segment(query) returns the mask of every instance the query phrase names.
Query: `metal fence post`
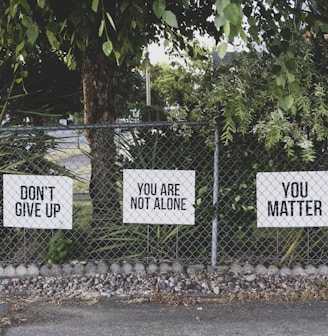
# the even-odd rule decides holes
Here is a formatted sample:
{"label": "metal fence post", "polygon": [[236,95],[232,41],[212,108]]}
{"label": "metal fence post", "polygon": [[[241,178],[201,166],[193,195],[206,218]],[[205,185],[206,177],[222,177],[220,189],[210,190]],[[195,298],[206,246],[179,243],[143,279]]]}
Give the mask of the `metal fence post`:
{"label": "metal fence post", "polygon": [[218,219],[218,211],[217,207],[219,195],[219,127],[218,123],[216,123],[214,136],[215,142],[214,156],[213,183],[213,205],[215,209],[214,216],[212,223],[212,244],[211,261],[212,267],[215,267],[217,262],[217,241]]}

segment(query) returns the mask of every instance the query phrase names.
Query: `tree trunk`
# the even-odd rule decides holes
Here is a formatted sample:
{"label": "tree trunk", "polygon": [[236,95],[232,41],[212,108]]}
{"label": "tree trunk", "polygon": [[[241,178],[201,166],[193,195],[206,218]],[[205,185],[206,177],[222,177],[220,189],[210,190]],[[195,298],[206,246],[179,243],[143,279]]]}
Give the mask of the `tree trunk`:
{"label": "tree trunk", "polygon": [[[115,139],[115,133],[113,128],[97,128],[88,129],[86,132],[91,152],[91,165],[90,196],[92,200],[93,210],[93,215],[92,226],[96,226],[105,225],[106,223],[119,221],[120,215],[120,210],[119,199],[116,184],[118,175],[117,168],[115,164],[116,150]],[[82,72],[84,103],[84,121],[86,125],[107,124],[114,123],[116,118],[114,102],[113,86],[119,69],[116,64],[94,52],[87,54],[84,60]]]}

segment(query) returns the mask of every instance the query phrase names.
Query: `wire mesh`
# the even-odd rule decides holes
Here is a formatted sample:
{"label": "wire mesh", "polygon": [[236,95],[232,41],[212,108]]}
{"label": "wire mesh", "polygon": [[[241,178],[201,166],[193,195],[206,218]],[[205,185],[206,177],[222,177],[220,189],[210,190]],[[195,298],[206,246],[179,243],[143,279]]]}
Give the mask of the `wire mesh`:
{"label": "wire mesh", "polygon": [[[205,123],[170,123],[166,123],[53,127],[6,128],[0,129],[1,183],[4,187],[4,176],[54,176],[69,177],[72,181],[72,204],[66,200],[67,195],[57,195],[61,213],[66,213],[71,207],[72,229],[61,227],[54,227],[54,223],[45,218],[41,228],[32,225],[30,220],[41,214],[35,205],[37,191],[41,206],[50,201],[41,189],[26,189],[26,227],[6,215],[3,207],[11,196],[14,209],[19,195],[13,196],[14,186],[6,192],[3,186],[1,198],[0,259],[1,264],[17,263],[46,262],[63,263],[73,259],[118,261],[127,259],[140,261],[177,260],[187,263],[209,263],[211,259],[213,217],[217,214],[217,262],[246,261],[253,263],[327,263],[327,227],[288,227],[258,227],[257,216],[256,175],[260,172],[326,171],[327,167],[327,151],[324,143],[315,144],[317,155],[316,162],[306,164],[300,159],[287,159],[282,146],[268,152],[253,134],[238,137],[229,147],[219,144],[218,181],[219,192],[218,203],[213,205],[213,183],[214,129]],[[194,223],[183,224],[184,220],[178,221],[178,214],[163,220],[159,215],[156,225],[156,216],[148,223],[138,211],[134,220],[125,221],[123,216],[124,200],[124,171],[195,171],[194,200],[192,207]],[[180,198],[181,188],[190,182],[159,174],[159,181],[149,173],[146,189],[136,182],[149,202],[159,194],[163,185],[166,195],[164,207],[186,207]],[[154,210],[154,205],[139,204],[136,197],[135,207],[144,210]],[[54,190],[68,188],[57,183]],[[172,204],[174,196],[177,203]]]}

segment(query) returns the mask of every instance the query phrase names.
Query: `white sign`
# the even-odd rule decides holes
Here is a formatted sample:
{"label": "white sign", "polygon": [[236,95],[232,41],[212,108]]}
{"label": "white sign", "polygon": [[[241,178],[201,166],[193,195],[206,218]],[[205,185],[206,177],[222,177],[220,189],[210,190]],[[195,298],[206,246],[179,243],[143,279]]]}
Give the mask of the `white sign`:
{"label": "white sign", "polygon": [[3,178],[3,218],[5,227],[33,228],[40,229],[72,229],[72,178],[61,176],[18,175],[5,174]]}
{"label": "white sign", "polygon": [[194,205],[195,201],[195,171],[183,170],[123,170],[123,223],[154,224],[186,224],[193,225],[195,222]]}
{"label": "white sign", "polygon": [[328,226],[328,172],[324,171],[309,171],[307,172],[274,172],[258,173],[256,178],[257,190],[257,227],[313,227]]}

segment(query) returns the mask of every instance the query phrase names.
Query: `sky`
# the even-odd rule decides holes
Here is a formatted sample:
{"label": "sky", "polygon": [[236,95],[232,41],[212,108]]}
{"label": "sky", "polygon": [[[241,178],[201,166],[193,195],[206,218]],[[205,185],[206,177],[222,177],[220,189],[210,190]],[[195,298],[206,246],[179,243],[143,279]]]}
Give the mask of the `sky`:
{"label": "sky", "polygon": [[[170,59],[169,55],[165,53],[164,42],[159,45],[157,44],[152,44],[148,46],[148,47],[150,62],[153,66],[154,65],[158,63],[165,63],[169,64],[170,60]],[[209,37],[202,36],[198,37],[201,42],[201,44],[211,50],[215,47],[215,43],[213,39]],[[245,48],[237,38],[236,44],[235,46],[229,45],[228,47],[228,51],[240,51]],[[172,58],[171,56],[171,60],[172,62]]]}
{"label": "sky", "polygon": [[[169,63],[170,59],[169,55],[165,53],[164,42],[165,41],[161,41],[160,45],[154,43],[150,45],[149,46],[148,48],[150,60],[151,64],[155,65],[157,63],[165,63],[163,62]],[[203,46],[211,50],[212,50],[215,45],[214,39],[207,36],[203,36],[197,35],[194,37],[199,40],[202,46]]]}
{"label": "sky", "polygon": [[169,56],[165,54],[164,46],[162,45],[152,44],[148,47],[150,62],[153,66],[154,65],[158,63],[169,63]]}

